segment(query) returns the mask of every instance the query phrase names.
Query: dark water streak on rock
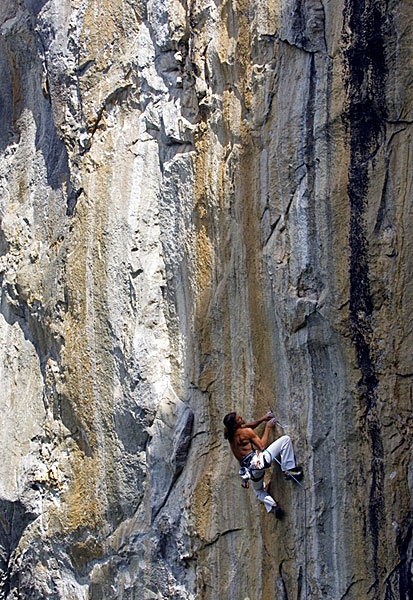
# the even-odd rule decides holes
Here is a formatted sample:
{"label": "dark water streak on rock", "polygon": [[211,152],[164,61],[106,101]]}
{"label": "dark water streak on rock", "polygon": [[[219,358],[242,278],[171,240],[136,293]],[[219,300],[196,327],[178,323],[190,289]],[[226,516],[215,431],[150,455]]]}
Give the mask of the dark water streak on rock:
{"label": "dark water streak on rock", "polygon": [[366,227],[366,215],[371,174],[374,170],[374,159],[383,141],[385,133],[386,109],[385,88],[387,73],[383,38],[385,26],[385,17],[383,5],[374,1],[354,2],[347,0],[344,8],[345,26],[349,32],[345,34],[346,48],[344,55],[347,72],[346,84],[348,99],[346,121],[350,142],[350,161],[347,191],[350,204],[350,227],[349,234],[350,256],[349,272],[350,288],[350,314],[353,342],[355,346],[358,367],[361,375],[359,389],[363,415],[361,427],[369,440],[371,456],[370,470],[371,474],[369,498],[369,530],[372,547],[372,565],[375,584],[372,589],[373,594],[379,581],[379,546],[384,534],[385,512],[383,489],[384,477],[384,452],[380,426],[377,414],[377,395],[378,377],[375,364],[373,343],[374,335],[373,323],[374,309],[369,278],[369,251]]}

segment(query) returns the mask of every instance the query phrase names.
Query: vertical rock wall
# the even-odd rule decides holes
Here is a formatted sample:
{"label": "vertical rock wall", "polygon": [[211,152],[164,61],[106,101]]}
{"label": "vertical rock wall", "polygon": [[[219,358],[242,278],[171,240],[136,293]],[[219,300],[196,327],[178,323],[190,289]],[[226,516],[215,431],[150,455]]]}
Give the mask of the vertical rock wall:
{"label": "vertical rock wall", "polygon": [[[3,0],[0,9],[0,214],[1,339],[0,596],[6,599],[259,599],[406,600],[412,597],[411,453],[412,411],[412,185],[409,170],[412,147],[412,9],[407,0],[378,1],[264,0],[259,2],[198,0]],[[305,468],[307,492],[274,470],[268,481],[286,516],[278,522],[239,484],[236,464],[222,436],[222,417],[232,409],[251,419],[271,409],[275,411]]]}

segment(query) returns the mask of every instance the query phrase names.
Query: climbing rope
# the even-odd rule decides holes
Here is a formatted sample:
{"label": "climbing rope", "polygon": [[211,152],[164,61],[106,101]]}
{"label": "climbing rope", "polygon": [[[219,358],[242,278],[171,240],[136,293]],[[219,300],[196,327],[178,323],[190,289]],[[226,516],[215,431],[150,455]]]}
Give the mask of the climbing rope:
{"label": "climbing rope", "polygon": [[[308,600],[308,590],[307,567],[308,558],[307,554],[308,550],[307,549],[307,490],[314,486],[305,487],[289,472],[289,476],[300,486],[304,493],[304,570],[303,574],[304,584],[304,596],[305,600]],[[281,462],[275,457],[275,461],[281,466]]]}
{"label": "climbing rope", "polygon": [[[304,596],[305,600],[308,600],[308,579],[307,575],[308,553],[307,528],[307,491],[319,484],[324,480],[321,479],[309,486],[305,487],[297,478],[287,471],[288,475],[300,486],[304,493],[304,567],[303,571],[304,585]],[[279,422],[274,415],[273,411],[270,411],[275,423],[276,423],[283,429],[287,428]],[[275,460],[280,466],[282,468],[280,461],[275,457]]]}
{"label": "climbing rope", "polygon": [[[305,600],[308,600],[308,581],[307,572],[308,554],[307,531],[307,492],[318,484],[322,483],[323,479],[322,478],[316,482],[311,485],[306,487],[301,484],[292,474],[287,471],[289,475],[300,487],[304,493],[304,570],[303,574],[304,582],[304,596]],[[275,457],[276,462],[281,466],[280,461]]]}

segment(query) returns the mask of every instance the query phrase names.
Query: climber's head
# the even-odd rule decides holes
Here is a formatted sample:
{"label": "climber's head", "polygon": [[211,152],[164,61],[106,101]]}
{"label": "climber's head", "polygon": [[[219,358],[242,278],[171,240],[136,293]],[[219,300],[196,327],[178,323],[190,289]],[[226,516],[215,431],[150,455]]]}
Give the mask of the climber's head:
{"label": "climber's head", "polygon": [[230,441],[228,442],[232,442],[236,430],[244,424],[243,418],[235,412],[231,412],[224,416],[223,422],[225,426],[224,433],[224,437]]}

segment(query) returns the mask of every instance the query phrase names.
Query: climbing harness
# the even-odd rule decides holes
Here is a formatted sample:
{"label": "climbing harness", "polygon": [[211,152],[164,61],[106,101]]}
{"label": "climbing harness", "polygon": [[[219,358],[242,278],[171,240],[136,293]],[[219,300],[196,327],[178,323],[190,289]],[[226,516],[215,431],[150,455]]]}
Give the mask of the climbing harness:
{"label": "climbing harness", "polygon": [[[264,470],[270,467],[272,463],[272,457],[270,460],[265,453],[265,451],[261,452],[254,450],[245,457],[244,457],[240,463],[241,468],[239,471],[239,475],[242,481],[241,482],[242,487],[248,488],[250,479],[255,482],[261,481],[264,476]],[[262,474],[257,475],[257,471],[262,471]]]}
{"label": "climbing harness", "polygon": [[250,470],[246,467],[241,467],[241,469],[239,471],[239,475],[243,483],[244,482],[248,482],[251,478],[251,474]]}

